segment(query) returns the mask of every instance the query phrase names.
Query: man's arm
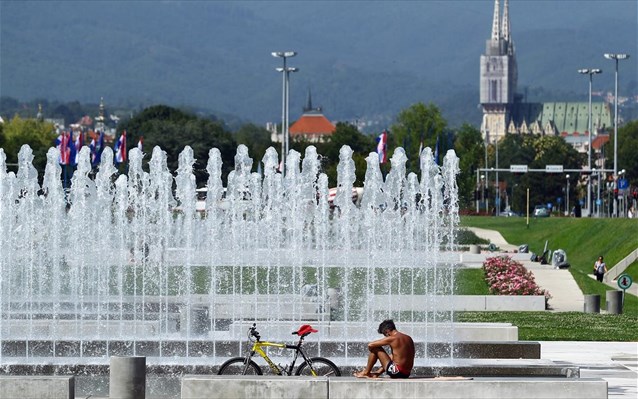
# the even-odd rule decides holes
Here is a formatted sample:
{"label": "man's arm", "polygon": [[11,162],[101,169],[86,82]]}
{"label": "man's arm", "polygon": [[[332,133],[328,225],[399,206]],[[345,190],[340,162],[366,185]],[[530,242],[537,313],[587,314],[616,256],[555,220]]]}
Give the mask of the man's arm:
{"label": "man's arm", "polygon": [[394,337],[390,336],[391,337],[385,337],[381,339],[373,341],[368,344],[368,348],[377,348],[389,345],[394,341]]}

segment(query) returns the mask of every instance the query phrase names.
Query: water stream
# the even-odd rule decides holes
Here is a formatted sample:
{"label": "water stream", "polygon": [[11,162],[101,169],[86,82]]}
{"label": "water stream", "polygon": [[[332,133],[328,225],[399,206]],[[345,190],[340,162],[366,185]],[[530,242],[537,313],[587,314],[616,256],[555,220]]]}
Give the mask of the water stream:
{"label": "water stream", "polygon": [[456,176],[459,172],[457,156],[450,150],[439,167],[427,147],[420,156],[420,175],[406,173],[407,158],[402,148],[395,149],[389,174],[384,179],[376,152],[368,155],[363,194],[353,203],[355,168],[350,147],[345,146],[340,150],[336,198],[330,203],[328,182],[315,147],[307,147],[304,156],[291,149],[285,176],[278,172],[278,153],[270,147],[261,161],[263,175],[254,172],[254,162],[243,144],[237,148],[234,168],[223,185],[221,153],[215,147],[209,151],[206,212],[198,212],[192,148],[184,147],[176,172],[168,170],[166,153],[156,146],[144,171],[143,159],[150,156],[132,148],[126,174],[118,174],[110,148],[106,148],[96,175],[92,176],[89,148],[83,147],[68,193],[63,189],[57,149],[50,148],[41,187],[33,162],[33,152],[25,144],[18,153],[18,173],[7,172],[6,154],[0,151],[0,362],[61,357],[107,356],[117,345],[130,347],[133,354],[144,354],[144,347],[152,347],[156,358],[188,358],[205,345],[214,357],[232,356],[245,348],[223,349],[228,341],[244,341],[246,327],[256,320],[264,338],[290,340],[290,333],[304,323],[319,327],[318,341],[340,342],[347,358],[349,342],[378,338],[376,327],[381,320],[392,317],[399,327],[422,341],[451,342],[454,338],[453,313],[438,309],[435,297],[452,294],[455,263],[443,254],[453,250],[459,211]]}

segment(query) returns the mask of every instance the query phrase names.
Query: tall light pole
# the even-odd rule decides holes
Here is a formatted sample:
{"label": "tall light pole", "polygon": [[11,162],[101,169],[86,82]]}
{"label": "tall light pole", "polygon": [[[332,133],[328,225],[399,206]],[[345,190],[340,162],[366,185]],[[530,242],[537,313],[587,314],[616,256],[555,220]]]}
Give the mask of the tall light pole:
{"label": "tall light pole", "polygon": [[496,215],[497,217],[500,213],[500,206],[501,208],[500,199],[500,190],[499,179],[498,166],[499,168],[498,162],[499,158],[498,153],[498,136],[496,136],[495,139],[495,157],[496,155],[495,164],[495,168],[496,190],[495,202],[496,210]]}
{"label": "tall light pole", "polygon": [[566,193],[566,214],[569,218],[570,215],[569,202],[569,193],[570,185],[569,174],[567,174],[566,177],[567,186]]}
{"label": "tall light pole", "polygon": [[[616,189],[617,187],[617,138],[618,116],[618,61],[627,59],[629,56],[628,54],[620,53],[604,53],[604,58],[615,60],[615,83],[614,106],[614,167],[613,184],[613,188]],[[614,201],[614,216],[617,216],[617,208],[616,201]]]}
{"label": "tall light pole", "polygon": [[[482,174],[480,177],[481,181],[481,197],[484,202],[485,200],[485,192],[486,188],[485,183],[485,175]],[[487,204],[486,206],[486,214],[487,212]]]}
{"label": "tall light pole", "polygon": [[276,68],[277,72],[282,72],[282,144],[281,169],[282,173],[285,173],[286,157],[288,149],[288,103],[288,73],[292,69],[297,69],[295,68],[287,68],[287,58],[293,57],[298,54],[294,51],[282,51],[278,52],[272,52],[271,56],[283,59],[283,68]]}
{"label": "tall light pole", "polygon": [[[489,185],[489,176],[487,168],[488,168],[488,154],[489,134],[489,130],[486,129],[485,134],[485,143],[484,141],[485,147],[485,189],[486,191]],[[488,204],[489,202],[489,193],[485,197],[485,208],[486,214],[489,214]]]}
{"label": "tall light pole", "polygon": [[592,135],[592,75],[597,74],[603,73],[601,69],[579,69],[577,73],[589,75],[589,85],[588,128],[588,172],[589,170],[587,193],[587,204],[588,216],[591,216],[591,157]]}

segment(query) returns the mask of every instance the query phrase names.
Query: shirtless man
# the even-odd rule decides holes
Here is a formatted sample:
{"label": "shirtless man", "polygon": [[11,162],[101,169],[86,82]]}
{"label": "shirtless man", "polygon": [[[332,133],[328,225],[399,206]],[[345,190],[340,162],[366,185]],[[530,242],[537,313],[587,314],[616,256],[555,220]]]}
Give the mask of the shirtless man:
{"label": "shirtless man", "polygon": [[[384,338],[368,343],[368,348],[370,352],[365,370],[354,373],[354,376],[360,378],[378,378],[384,371],[392,378],[408,378],[413,368],[415,353],[415,349],[413,341],[411,337],[396,330],[393,320],[385,320],[379,325],[378,332],[384,335]],[[378,359],[382,365],[374,372],[372,370]],[[389,355],[382,346],[390,345],[391,351]]]}

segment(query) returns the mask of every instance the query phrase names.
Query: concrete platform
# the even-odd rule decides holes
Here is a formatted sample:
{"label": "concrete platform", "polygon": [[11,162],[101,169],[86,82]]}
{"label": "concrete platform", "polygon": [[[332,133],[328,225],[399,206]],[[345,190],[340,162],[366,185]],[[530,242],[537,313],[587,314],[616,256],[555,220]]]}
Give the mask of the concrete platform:
{"label": "concrete platform", "polygon": [[27,376],[0,376],[0,398],[25,399],[39,398],[40,399],[71,399],[75,397],[75,381],[73,376],[37,376],[29,375]]}
{"label": "concrete platform", "polygon": [[185,376],[182,380],[181,399],[198,399],[216,397],[251,398],[280,398],[284,397],[341,398],[353,399],[364,398],[459,398],[467,397],[494,398],[511,398],[520,397],[546,399],[563,398],[586,399],[607,399],[607,382],[601,379],[503,378],[496,379],[488,378],[411,378],[406,380],[376,379],[360,379],[352,377],[323,378],[291,377],[205,376]]}
{"label": "concrete platform", "polygon": [[329,386],[327,377],[283,377],[261,376],[257,377],[239,376],[185,376],[181,382],[181,399],[227,398],[248,398],[252,399],[261,398],[265,399],[272,398],[329,398],[328,392]]}

